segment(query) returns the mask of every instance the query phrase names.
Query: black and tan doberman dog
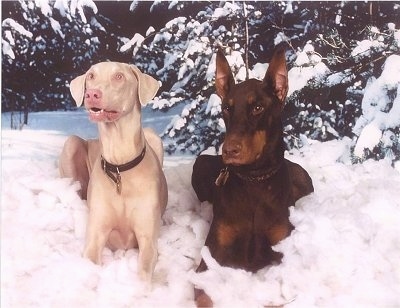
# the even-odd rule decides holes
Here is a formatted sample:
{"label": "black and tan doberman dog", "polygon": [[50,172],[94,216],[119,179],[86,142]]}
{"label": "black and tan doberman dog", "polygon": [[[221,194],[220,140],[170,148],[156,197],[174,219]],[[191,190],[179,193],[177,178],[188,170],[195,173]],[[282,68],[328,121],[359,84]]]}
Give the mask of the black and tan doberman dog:
{"label": "black and tan doberman dog", "polygon": [[[313,191],[312,180],[306,171],[300,166],[284,158],[283,126],[281,116],[288,88],[288,78],[284,48],[276,48],[263,81],[252,79],[236,84],[227,60],[220,49],[216,56],[216,73],[215,80],[216,92],[222,100],[222,113],[226,128],[226,132],[221,156],[202,155],[197,158],[193,168],[192,185],[200,201],[208,201],[213,204],[213,220],[205,243],[212,255],[221,265],[255,272],[267,265],[280,262],[283,255],[270,248],[290,234],[293,228],[289,220],[289,207],[294,205],[297,200]],[[195,298],[198,306],[208,306],[213,304],[210,298],[201,290],[195,289]],[[200,272],[208,269],[203,259],[196,272]]]}

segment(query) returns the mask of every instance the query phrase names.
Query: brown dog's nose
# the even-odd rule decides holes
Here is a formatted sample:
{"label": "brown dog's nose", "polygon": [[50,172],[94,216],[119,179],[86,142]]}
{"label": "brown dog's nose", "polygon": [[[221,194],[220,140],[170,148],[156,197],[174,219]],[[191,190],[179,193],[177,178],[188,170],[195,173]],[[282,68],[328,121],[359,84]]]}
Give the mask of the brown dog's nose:
{"label": "brown dog's nose", "polygon": [[102,96],[102,92],[100,90],[96,89],[87,89],[85,93],[85,99],[93,99],[97,100],[101,98]]}
{"label": "brown dog's nose", "polygon": [[238,142],[234,141],[225,141],[222,151],[224,156],[231,158],[235,158],[239,156],[242,149],[242,145]]}

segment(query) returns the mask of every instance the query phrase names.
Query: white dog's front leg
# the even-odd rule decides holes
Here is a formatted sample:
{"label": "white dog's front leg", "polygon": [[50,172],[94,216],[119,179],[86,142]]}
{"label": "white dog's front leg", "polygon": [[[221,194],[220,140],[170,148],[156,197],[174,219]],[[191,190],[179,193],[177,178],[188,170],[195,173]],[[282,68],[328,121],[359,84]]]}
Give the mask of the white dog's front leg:
{"label": "white dog's front leg", "polygon": [[89,259],[96,264],[101,265],[102,259],[102,252],[105,246],[109,236],[111,229],[101,224],[101,223],[93,214],[89,214],[89,219],[86,234],[86,242],[84,251],[83,256]]}
{"label": "white dog's front leg", "polygon": [[153,238],[149,238],[145,236],[138,239],[139,248],[138,263],[138,275],[140,279],[144,282],[146,288],[151,288],[152,277],[157,260],[158,256],[157,245]]}
{"label": "white dog's front leg", "polygon": [[141,209],[137,211],[133,219],[133,229],[138,241],[139,252],[138,259],[138,276],[145,284],[146,289],[151,287],[152,278],[154,270],[158,257],[157,242],[161,221],[161,215],[158,209],[155,209],[146,204],[142,204]]}

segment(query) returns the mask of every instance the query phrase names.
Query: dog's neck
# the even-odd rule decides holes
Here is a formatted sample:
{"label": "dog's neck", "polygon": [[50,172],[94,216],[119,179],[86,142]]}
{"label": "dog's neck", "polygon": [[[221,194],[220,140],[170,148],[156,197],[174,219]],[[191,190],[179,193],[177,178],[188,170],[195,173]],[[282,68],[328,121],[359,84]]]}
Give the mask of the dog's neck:
{"label": "dog's neck", "polygon": [[284,142],[282,136],[277,136],[276,142],[276,146],[272,147],[266,147],[261,155],[257,160],[250,164],[230,167],[232,171],[240,173],[247,176],[253,176],[258,177],[278,169],[282,164],[284,160],[284,155],[285,147]]}
{"label": "dog's neck", "polygon": [[141,124],[141,114],[139,109],[126,114],[116,121],[112,122],[102,122],[98,123],[99,137],[102,149],[102,154],[105,160],[113,164],[119,165],[127,163],[136,157],[142,152],[146,142],[143,130]]}

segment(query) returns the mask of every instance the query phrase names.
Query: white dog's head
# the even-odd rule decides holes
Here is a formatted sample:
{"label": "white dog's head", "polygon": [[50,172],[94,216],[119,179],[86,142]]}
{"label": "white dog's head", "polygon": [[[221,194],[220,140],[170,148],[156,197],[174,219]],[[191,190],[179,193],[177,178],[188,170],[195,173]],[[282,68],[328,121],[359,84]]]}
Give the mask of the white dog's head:
{"label": "white dog's head", "polygon": [[85,74],[77,77],[71,81],[70,88],[72,96],[78,107],[84,103],[85,107],[88,111],[90,120],[97,122],[111,122],[116,120],[125,114],[131,112],[138,101],[143,107],[155,96],[159,88],[159,82],[150,76],[141,72],[136,66],[117,62],[102,62],[92,66]]}

